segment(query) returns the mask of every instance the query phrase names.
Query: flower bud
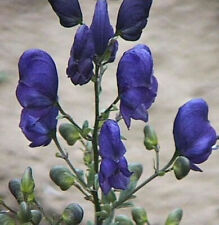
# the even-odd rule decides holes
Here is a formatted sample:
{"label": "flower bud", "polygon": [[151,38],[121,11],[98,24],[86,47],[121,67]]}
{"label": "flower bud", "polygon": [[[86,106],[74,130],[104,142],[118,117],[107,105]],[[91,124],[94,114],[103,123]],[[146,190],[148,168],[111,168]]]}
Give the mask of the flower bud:
{"label": "flower bud", "polygon": [[129,164],[129,170],[134,173],[132,174],[131,178],[131,181],[135,181],[139,180],[139,179],[141,176],[143,171],[143,167],[142,164],[138,163],[133,163]]}
{"label": "flower bud", "polygon": [[23,201],[22,203],[21,201],[19,212],[18,210],[17,215],[19,219],[22,223],[25,223],[30,221],[32,217],[31,212],[27,203]]}
{"label": "flower bud", "polygon": [[116,216],[115,220],[115,224],[118,225],[135,225],[133,223],[127,216],[123,215],[119,215],[117,216]]}
{"label": "flower bud", "polygon": [[23,176],[21,180],[21,189],[23,193],[29,194],[33,193],[35,186],[34,180],[32,174],[32,169],[30,167],[26,168],[26,169]]}
{"label": "flower bud", "polygon": [[174,210],[168,215],[167,221],[166,219],[165,225],[179,225],[183,215],[183,213],[182,209],[178,208]]}
{"label": "flower bud", "polygon": [[132,209],[132,217],[136,224],[139,225],[143,225],[148,221],[147,214],[144,208],[140,207],[136,207]]}
{"label": "flower bud", "polygon": [[61,135],[66,141],[68,144],[69,145],[74,145],[76,141],[80,139],[80,135],[77,129],[74,125],[66,123],[59,125],[59,131]]}
{"label": "flower bud", "polygon": [[66,225],[71,225],[75,224],[74,225],[78,224],[82,221],[84,212],[83,213],[83,209],[80,206],[79,204],[73,203],[69,205],[64,209],[63,215],[62,213],[62,218]]}
{"label": "flower bud", "polygon": [[188,174],[190,170],[190,162],[186,157],[180,156],[179,156],[174,163],[173,168],[176,178],[179,180],[183,178],[188,175]]}
{"label": "flower bud", "polygon": [[157,135],[155,131],[152,126],[146,125],[144,129],[144,144],[147,150],[150,150],[155,149],[158,144],[158,140]]}
{"label": "flower bud", "polygon": [[75,178],[74,176],[66,167],[62,166],[54,166],[50,171],[50,177],[53,181],[54,183],[60,187],[60,189],[64,191],[70,188],[75,182]]}
{"label": "flower bud", "polygon": [[0,213],[0,224],[3,225],[16,225],[15,221],[10,217],[6,214],[2,213]]}
{"label": "flower bud", "polygon": [[10,179],[8,186],[10,191],[15,198],[18,202],[19,203],[21,203],[24,199],[23,192],[22,194],[21,187],[21,180],[19,179],[12,179],[11,181]]}
{"label": "flower bud", "polygon": [[42,219],[42,215],[40,211],[38,210],[31,210],[32,220],[34,223],[36,225],[40,224],[40,222]]}

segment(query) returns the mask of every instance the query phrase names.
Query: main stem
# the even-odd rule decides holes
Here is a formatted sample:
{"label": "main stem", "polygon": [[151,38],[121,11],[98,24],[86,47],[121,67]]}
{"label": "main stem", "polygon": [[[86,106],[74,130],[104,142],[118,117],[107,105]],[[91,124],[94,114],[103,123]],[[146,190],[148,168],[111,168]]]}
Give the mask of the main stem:
{"label": "main stem", "polygon": [[[94,166],[95,174],[98,174],[99,167],[99,163],[98,144],[98,137],[99,119],[99,84],[99,72],[100,66],[96,64],[95,67],[95,77],[94,82],[95,100],[95,120],[93,134],[92,140],[93,152]],[[97,191],[94,186],[94,191],[92,192],[94,200],[95,210],[96,213],[95,214],[96,225],[102,225],[102,221],[98,215],[97,216],[97,212],[101,211],[99,199],[98,195],[98,191]]]}

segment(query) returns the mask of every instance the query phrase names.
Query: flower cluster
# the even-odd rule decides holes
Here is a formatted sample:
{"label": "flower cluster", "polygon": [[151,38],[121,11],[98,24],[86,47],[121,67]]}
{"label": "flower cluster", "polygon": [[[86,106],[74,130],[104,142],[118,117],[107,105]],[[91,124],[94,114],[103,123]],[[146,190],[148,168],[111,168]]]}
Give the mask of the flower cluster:
{"label": "flower cluster", "polygon": [[129,183],[130,177],[132,173],[128,169],[128,165],[124,155],[126,151],[125,147],[121,140],[119,127],[116,121],[108,119],[103,125],[101,129],[99,138],[100,154],[102,158],[100,167],[99,178],[100,186],[104,194],[108,194],[111,188],[122,189],[126,189]]}
{"label": "flower cluster", "polygon": [[19,61],[19,74],[20,78],[16,92],[17,97],[19,102],[23,108],[21,115],[20,127],[27,138],[27,139],[31,141],[30,147],[35,147],[43,145],[48,145],[51,141],[51,132],[56,131],[57,118],[58,110],[55,104],[57,100],[58,78],[55,64],[53,60],[48,53],[39,49],[32,49],[24,52]]}
{"label": "flower cluster", "polygon": [[[95,94],[99,96],[98,87],[101,87],[101,75],[100,68],[104,71],[104,64],[114,62],[118,48],[117,36],[129,41],[135,41],[139,39],[147,23],[152,0],[123,0],[118,13],[115,32],[110,22],[107,0],[97,0],[92,21],[90,27],[84,24],[81,9],[78,0],[48,0],[53,9],[58,16],[61,24],[65,27],[80,25],[77,30],[71,50],[66,73],[74,85],[83,85],[89,82],[95,74]],[[19,73],[20,77],[16,93],[18,100],[23,108],[21,115],[20,126],[27,139],[31,141],[30,147],[44,146],[50,143],[57,126],[58,104],[57,100],[58,78],[55,63],[47,52],[37,49],[32,49],[23,53],[19,61]],[[120,114],[129,130],[131,123],[131,119],[148,122],[148,111],[157,96],[158,82],[154,74],[152,53],[148,46],[143,44],[139,44],[124,53],[119,62],[117,70],[117,76],[118,96],[120,100]],[[93,130],[85,124],[82,128],[76,124],[77,139],[84,138],[90,141],[93,134],[93,156],[97,155],[94,149],[98,150],[97,138],[101,122],[100,118],[106,120],[103,124],[99,136],[99,154],[102,159],[98,176],[101,189],[106,196],[112,188],[123,190],[127,188],[132,174],[129,170],[127,161],[125,157],[126,150],[121,138],[119,125],[116,121],[100,116],[98,107],[95,124]],[[208,105],[203,99],[193,99],[182,106],[179,110],[174,123],[173,132],[177,154],[185,157],[192,170],[201,171],[197,165],[207,160],[212,151],[212,146],[217,142],[217,136],[215,131],[208,121]],[[95,163],[95,169],[98,173],[98,156]],[[145,148],[154,149],[154,145],[147,147]],[[158,143],[157,137],[155,141],[156,147]],[[94,73],[94,63],[97,68]],[[87,128],[88,132],[83,133]]]}
{"label": "flower cluster", "polygon": [[203,171],[199,167],[194,164],[199,164],[207,160],[210,155],[212,151],[212,146],[216,144],[217,138],[216,132],[210,124],[208,120],[208,106],[206,102],[202,99],[193,99],[183,105],[179,110],[175,119],[173,131],[176,148],[179,151],[180,155],[187,157],[190,161],[190,165],[191,169],[198,171]]}

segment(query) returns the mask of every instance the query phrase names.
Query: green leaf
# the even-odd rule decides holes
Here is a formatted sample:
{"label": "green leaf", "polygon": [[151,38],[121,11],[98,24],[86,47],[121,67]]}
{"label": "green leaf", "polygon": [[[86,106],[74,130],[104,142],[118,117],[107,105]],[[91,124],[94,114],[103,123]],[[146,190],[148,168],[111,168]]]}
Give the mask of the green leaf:
{"label": "green leaf", "polygon": [[115,192],[111,190],[107,195],[104,195],[102,192],[102,202],[105,203],[112,203],[116,201],[116,196]]}
{"label": "green leaf", "polygon": [[30,209],[27,203],[23,201],[24,202],[21,202],[19,210],[17,213],[17,215],[20,221],[24,223],[29,222],[30,222],[32,217]]}
{"label": "green leaf", "polygon": [[0,213],[0,224],[3,225],[16,225],[15,219],[14,221],[11,217],[4,213]]}
{"label": "green leaf", "polygon": [[134,207],[134,204],[131,202],[125,202],[121,204],[116,208],[120,209],[118,208],[123,208]]}
{"label": "green leaf", "polygon": [[131,221],[132,220],[127,217],[128,216],[122,215],[118,215],[120,216],[116,216],[115,221],[115,225],[133,225],[135,224]]}

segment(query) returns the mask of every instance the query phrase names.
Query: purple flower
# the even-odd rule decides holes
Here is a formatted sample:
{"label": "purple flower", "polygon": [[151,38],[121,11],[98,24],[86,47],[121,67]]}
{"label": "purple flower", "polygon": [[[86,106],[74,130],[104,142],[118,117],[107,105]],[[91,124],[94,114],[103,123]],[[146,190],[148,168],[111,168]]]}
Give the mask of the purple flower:
{"label": "purple flower", "polygon": [[75,85],[79,84],[82,85],[90,81],[93,75],[93,59],[95,51],[94,46],[92,34],[90,30],[86,25],[83,25],[78,28],[70,54],[70,57],[68,63],[68,67],[66,71],[67,75],[71,78],[71,80]]}
{"label": "purple flower", "polygon": [[150,8],[152,3],[152,0],[123,0],[123,1],[119,10],[118,17],[117,16],[116,34],[120,35],[123,39],[131,41],[135,41],[139,39],[143,30],[147,23],[147,19],[149,15]]}
{"label": "purple flower", "polygon": [[19,125],[27,139],[32,142],[30,145],[30,147],[46,146],[47,145],[51,142],[51,132],[55,131],[56,129],[57,122],[56,118],[58,114],[58,110],[57,107],[51,106],[46,108],[37,110],[36,109],[32,109],[24,108],[22,111],[21,116],[21,120]]}
{"label": "purple flower", "polygon": [[100,154],[102,158],[99,175],[99,180],[100,186],[102,190],[105,195],[113,188],[120,189],[126,189],[129,183],[131,174],[132,174],[128,169],[128,165],[124,155],[126,151],[125,147],[121,140],[120,134],[120,130],[117,122],[109,119],[103,125],[101,129],[99,138]]}
{"label": "purple flower", "polygon": [[173,131],[176,149],[179,151],[180,155],[187,157],[190,161],[191,169],[198,171],[203,171],[199,168],[194,164],[199,164],[207,160],[210,155],[212,151],[212,146],[216,144],[217,139],[216,132],[210,124],[208,120],[208,106],[206,102],[202,99],[193,99],[180,107],[174,122],[174,126]]}
{"label": "purple flower", "polygon": [[58,110],[55,106],[57,99],[58,79],[57,72],[55,64],[53,60],[49,55],[49,54],[39,49],[31,49],[24,52],[20,58],[18,66],[19,68],[19,81],[16,92],[17,98],[19,102],[23,108],[21,116],[20,127],[27,138],[29,140],[32,142],[29,146],[34,147],[44,145],[48,145],[51,140],[50,133],[56,130]]}
{"label": "purple flower", "polygon": [[78,24],[82,23],[82,14],[80,6],[78,0],[48,0],[52,7],[55,12],[59,18],[60,22],[61,25],[65,27],[72,27]]}
{"label": "purple flower", "polygon": [[107,1],[105,0],[98,0],[95,7],[95,10],[92,23],[90,27],[92,32],[95,46],[95,52],[98,56],[102,56],[104,53],[108,45],[109,40],[114,36],[114,32],[109,19]]}
{"label": "purple flower", "polygon": [[125,52],[122,57],[119,63],[117,71],[117,82],[119,95],[121,100],[120,105],[120,111],[123,118],[128,128],[130,127],[131,122],[131,118],[137,120],[142,120],[146,122],[148,121],[148,115],[147,111],[154,101],[156,97],[157,93],[158,84],[156,79],[153,75],[153,59],[149,48],[145,45],[140,44]]}

